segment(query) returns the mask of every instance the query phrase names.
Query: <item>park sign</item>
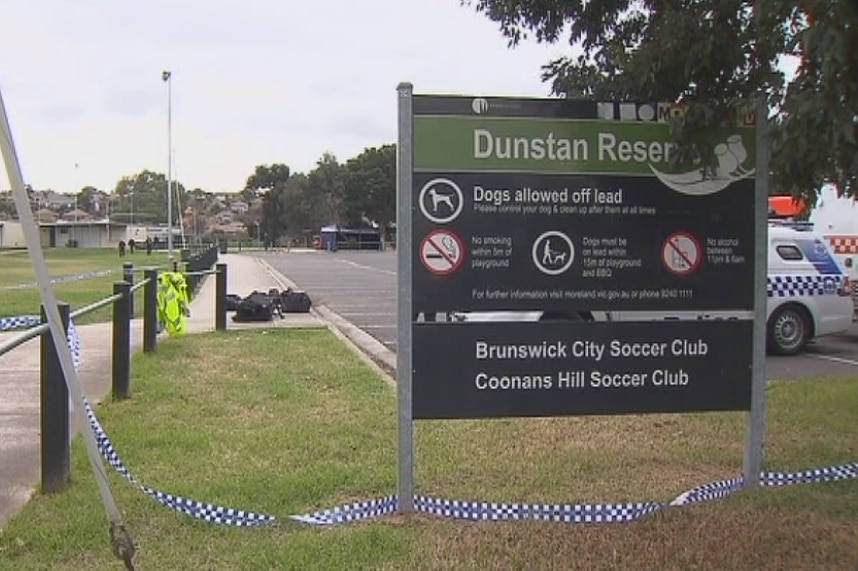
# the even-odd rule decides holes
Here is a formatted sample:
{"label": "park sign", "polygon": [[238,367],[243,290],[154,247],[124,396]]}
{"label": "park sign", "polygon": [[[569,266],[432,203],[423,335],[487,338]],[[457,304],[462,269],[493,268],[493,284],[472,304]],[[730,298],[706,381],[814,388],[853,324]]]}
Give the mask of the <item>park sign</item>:
{"label": "park sign", "polygon": [[673,106],[635,103],[415,95],[413,99],[413,250],[414,311],[477,311],[507,309],[558,310],[753,310],[754,199],[754,134],[752,114],[734,128],[711,132],[710,139],[719,163],[715,173],[705,173],[699,164],[673,165],[669,119],[677,112]]}
{"label": "park sign", "polygon": [[[753,115],[742,117],[733,127],[705,133],[719,162],[715,172],[707,172],[699,165],[674,162],[669,120],[677,111],[673,106],[645,103],[412,95],[409,185],[400,187],[400,205],[408,204],[406,224],[399,229],[410,234],[405,256],[410,282],[399,289],[410,293],[409,321],[399,348],[409,347],[413,418],[461,418],[743,410],[750,409],[755,299],[755,135]],[[463,322],[413,322],[411,315],[439,312],[466,316]],[[569,316],[590,315],[593,321],[539,321],[534,316],[546,313]],[[720,319],[696,318],[718,314]]]}

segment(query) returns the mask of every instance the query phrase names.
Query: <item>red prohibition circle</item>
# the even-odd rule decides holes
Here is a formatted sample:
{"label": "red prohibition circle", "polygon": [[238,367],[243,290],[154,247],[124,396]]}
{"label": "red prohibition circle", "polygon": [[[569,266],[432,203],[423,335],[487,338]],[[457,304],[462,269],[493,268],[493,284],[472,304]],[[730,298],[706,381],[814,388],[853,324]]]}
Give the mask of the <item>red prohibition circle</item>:
{"label": "red prohibition circle", "polygon": [[[702,245],[699,239],[687,232],[683,231],[671,233],[664,242],[662,248],[661,256],[662,262],[665,268],[674,275],[685,276],[692,274],[700,267],[703,257]],[[692,243],[696,251],[696,259],[690,260],[686,252],[679,249],[674,240],[680,238],[686,239]],[[668,260],[668,255],[676,255],[687,264],[687,268],[679,269],[671,266]]]}
{"label": "red prohibition circle", "polygon": [[[419,253],[421,261],[426,270],[434,275],[441,276],[451,275],[461,267],[465,257],[465,249],[463,240],[452,230],[444,229],[438,229],[427,234],[421,242]],[[458,255],[454,260],[441,241],[444,237],[449,237],[455,242],[458,253]],[[427,247],[431,247],[435,251],[435,255],[431,259],[440,261],[434,264],[426,253]]]}

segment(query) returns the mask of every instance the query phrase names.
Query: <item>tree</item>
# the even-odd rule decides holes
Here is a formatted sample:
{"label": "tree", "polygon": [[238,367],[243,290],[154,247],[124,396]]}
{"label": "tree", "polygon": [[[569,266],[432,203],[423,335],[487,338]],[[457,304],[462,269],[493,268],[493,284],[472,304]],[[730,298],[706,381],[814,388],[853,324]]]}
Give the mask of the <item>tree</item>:
{"label": "tree", "polygon": [[[532,33],[538,42],[555,43],[567,32],[569,43],[580,51],[580,55],[555,59],[543,67],[543,81],[550,81],[553,94],[574,98],[625,99],[680,103],[686,106],[686,115],[674,121],[674,137],[680,148],[675,160],[685,160],[696,155],[711,164],[715,156],[696,139],[701,130],[726,123],[737,105],[762,92],[771,111],[770,122],[772,185],[783,192],[799,196],[813,204],[822,185],[832,183],[840,193],[855,197],[858,190],[858,13],[854,0],[755,0],[461,0],[497,23],[512,47]],[[799,57],[801,64],[791,80],[779,66],[782,55]]]}
{"label": "tree", "polygon": [[262,200],[262,214],[261,225],[264,239],[270,243],[277,241],[287,230],[286,209],[286,182],[279,183],[264,194]]}
{"label": "tree", "polygon": [[263,238],[261,230],[262,218],[262,200],[254,200],[251,204],[248,210],[241,218],[241,222],[245,225],[248,235],[254,239],[259,240]]}
{"label": "tree", "polygon": [[326,152],[316,164],[314,170],[310,172],[307,178],[307,218],[304,226],[315,227],[327,224],[340,222],[341,207],[344,197],[347,170],[345,166],[339,163],[334,155]]}
{"label": "tree", "polygon": [[313,207],[312,202],[309,198],[309,186],[308,177],[302,173],[296,173],[290,177],[285,186],[284,192],[285,210],[285,222],[291,236],[295,236],[299,235],[304,227],[308,227],[311,223],[309,220],[313,215]]}
{"label": "tree", "polygon": [[257,197],[262,197],[261,227],[264,239],[272,241],[276,240],[286,231],[285,204],[285,186],[290,177],[290,170],[287,165],[280,163],[269,165],[258,165],[246,181],[245,188],[241,194],[243,199],[250,203]]}
{"label": "tree", "polygon": [[99,212],[101,208],[99,203],[100,193],[94,186],[86,186],[76,195],[76,200],[78,208],[90,214],[95,214]]}
{"label": "tree", "polygon": [[16,208],[11,194],[2,193],[0,196],[0,221],[9,218],[14,218],[16,215]]}
{"label": "tree", "polygon": [[[130,220],[132,213],[135,221],[148,221],[162,223],[167,223],[167,180],[165,174],[145,170],[137,174],[121,178],[115,188],[116,200],[111,201],[115,209],[113,216]],[[172,181],[172,211],[175,224],[181,217],[177,206],[176,197],[184,193],[184,187],[176,181]]]}
{"label": "tree", "polygon": [[290,178],[290,169],[286,164],[279,163],[268,165],[257,165],[253,174],[248,177],[244,189],[241,193],[242,199],[249,203],[255,198],[259,197],[263,192],[274,188],[279,184],[284,184]]}
{"label": "tree", "polygon": [[346,222],[351,225],[364,226],[368,220],[378,223],[381,228],[387,228],[396,218],[396,147],[393,143],[378,147],[367,148],[359,155],[347,161],[343,203],[343,211]]}

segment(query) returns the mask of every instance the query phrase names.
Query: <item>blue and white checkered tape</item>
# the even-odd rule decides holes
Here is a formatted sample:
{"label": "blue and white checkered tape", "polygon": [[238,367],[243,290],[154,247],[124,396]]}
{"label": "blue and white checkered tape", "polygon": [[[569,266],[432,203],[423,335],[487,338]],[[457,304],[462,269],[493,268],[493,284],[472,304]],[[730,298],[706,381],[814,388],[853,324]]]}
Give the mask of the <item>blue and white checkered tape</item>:
{"label": "blue and white checkered tape", "polygon": [[37,315],[23,315],[25,316],[0,317],[0,332],[11,331],[19,329],[25,329],[37,326],[41,324],[41,318]]}
{"label": "blue and white checkered tape", "polygon": [[[0,318],[0,332],[36,327],[42,324],[40,315],[25,315],[10,317]],[[67,330],[67,340],[75,369],[79,369],[81,362],[81,351],[80,340],[73,320],[70,319]]]}
{"label": "blue and white checkered tape", "polygon": [[[451,500],[415,495],[413,500],[416,512],[450,518],[478,521],[530,520],[567,523],[616,523],[633,521],[670,506],[681,506],[721,499],[741,489],[744,480],[740,477],[704,484],[683,493],[667,504],[653,501],[604,504],[531,504]],[[256,527],[270,524],[278,520],[275,516],[206,503],[159,491],[141,484],[126,467],[95,415],[88,401],[84,399],[84,406],[99,449],[108,464],[133,485],[164,506],[193,518],[215,524],[240,527]],[[353,503],[304,515],[290,515],[287,519],[311,525],[328,526],[356,522],[395,513],[398,508],[398,496],[390,495],[381,498]],[[760,472],[762,486],[779,486],[802,483],[825,482],[858,478],[858,462],[795,472]],[[69,328],[69,344],[76,369],[80,367],[81,360],[79,338],[72,322]],[[19,322],[32,322],[33,316],[24,316]]]}
{"label": "blue and white checkered tape", "polygon": [[[56,277],[50,280],[50,284],[66,283],[110,275],[116,271],[114,270],[99,270],[97,271]],[[38,282],[27,282],[29,283],[24,283],[0,287],[0,290],[11,290],[24,289],[38,287]]]}
{"label": "blue and white checkered tape", "polygon": [[839,291],[843,284],[845,277],[841,275],[803,274],[799,275],[779,275],[767,277],[767,297],[777,297],[782,298],[787,297],[833,295]]}
{"label": "blue and white checkered tape", "polygon": [[572,523],[597,523],[628,522],[657,511],[663,507],[659,502],[650,502],[603,504],[543,504],[507,503],[448,500],[415,495],[415,509],[420,512],[449,518],[479,521],[532,520],[551,522]]}
{"label": "blue and white checkered tape", "polygon": [[[701,485],[682,494],[667,504],[652,501],[605,504],[540,504],[467,501],[442,499],[419,495],[414,495],[414,507],[417,512],[449,518],[477,521],[531,520],[567,523],[609,523],[630,522],[670,506],[681,506],[720,499],[742,489],[743,478],[739,477]],[[266,525],[277,521],[275,516],[234,509],[188,499],[154,490],[137,482],[122,462],[106,434],[95,417],[90,406],[86,402],[86,411],[101,451],[108,463],[130,482],[163,505],[197,519],[216,524],[245,527]],[[358,502],[303,515],[290,515],[288,519],[312,525],[327,526],[349,523],[378,517],[397,512],[399,500],[395,494],[377,499]],[[819,482],[858,478],[858,462],[794,473],[778,472],[761,472],[761,483],[765,486],[776,486],[808,482]]]}

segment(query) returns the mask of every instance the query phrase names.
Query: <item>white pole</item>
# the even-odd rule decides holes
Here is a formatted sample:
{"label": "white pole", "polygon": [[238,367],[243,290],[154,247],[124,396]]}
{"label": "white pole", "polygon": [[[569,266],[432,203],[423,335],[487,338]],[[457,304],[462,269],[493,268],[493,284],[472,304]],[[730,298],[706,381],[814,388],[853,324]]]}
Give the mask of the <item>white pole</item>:
{"label": "white pole", "polygon": [[172,198],[172,142],[171,79],[172,75],[171,71],[164,71],[162,74],[163,81],[167,82],[167,110],[168,160],[167,183],[167,214],[168,222],[167,226],[168,234],[168,256],[170,264],[170,270],[174,269],[173,227]]}
{"label": "white pole", "polygon": [[[119,539],[130,539],[123,525],[121,516],[111,493],[107,471],[101,460],[99,448],[83,408],[84,398],[59,312],[57,299],[52,286],[40,240],[39,232],[32,214],[19,160],[12,137],[2,93],[0,93],[0,151],[7,174],[27,247],[37,280],[50,332],[65,382],[73,399],[75,416],[88,453],[89,460],[111,525],[111,534],[116,529],[120,531]],[[117,541],[112,541],[114,548],[118,546]]]}
{"label": "white pole", "polygon": [[[180,228],[181,241],[183,249],[187,247],[184,226],[184,213],[182,208],[181,193],[179,186],[176,186],[176,193],[177,222]],[[175,149],[172,150],[173,172],[177,181],[178,181],[177,171],[177,167],[175,159]]]}
{"label": "white pole", "polygon": [[75,170],[73,194],[74,198],[74,217],[71,235],[72,244],[74,245],[75,239],[75,235],[77,227],[78,217],[77,211],[78,209],[78,200],[77,200],[79,189],[78,178],[79,180],[79,167],[78,163],[75,163]]}

